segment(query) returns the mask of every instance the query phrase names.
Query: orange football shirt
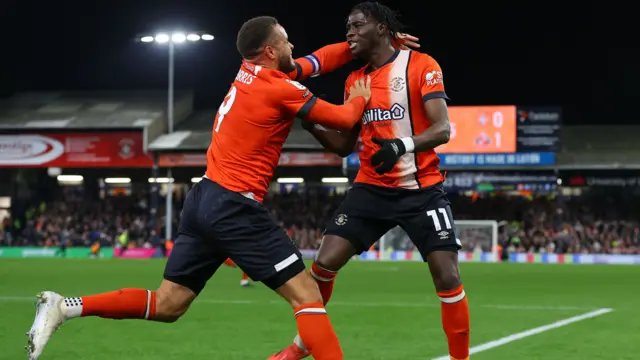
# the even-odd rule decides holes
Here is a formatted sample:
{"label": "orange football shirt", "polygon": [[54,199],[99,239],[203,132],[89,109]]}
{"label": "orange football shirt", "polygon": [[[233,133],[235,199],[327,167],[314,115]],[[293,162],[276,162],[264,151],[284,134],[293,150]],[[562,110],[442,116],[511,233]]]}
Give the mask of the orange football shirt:
{"label": "orange football shirt", "polygon": [[296,70],[289,74],[263,67],[244,61],[214,120],[211,144],[207,152],[207,164],[206,177],[229,190],[242,193],[258,201],[262,201],[270,183],[279,160],[282,148],[296,117],[300,117],[331,128],[348,129],[355,125],[361,116],[365,105],[365,99],[360,97],[345,105],[334,105],[317,98],[304,86],[292,79],[302,79],[318,74],[332,71],[351,60],[351,54],[347,42],[327,46],[306,57],[296,60]]}
{"label": "orange football shirt", "polygon": [[430,186],[442,181],[443,177],[439,168],[439,159],[434,150],[406,154],[402,156],[391,172],[381,175],[377,174],[370,163],[370,158],[380,148],[370,140],[376,138],[393,139],[413,136],[421,133],[431,125],[424,108],[424,102],[436,98],[448,99],[444,88],[442,71],[438,63],[430,55],[408,50],[398,50],[387,63],[377,69],[373,69],[368,65],[351,73],[345,82],[345,99],[349,97],[349,89],[356,80],[371,75],[372,96],[360,121],[361,127],[360,137],[364,146],[360,154],[360,168],[355,180],[356,183],[365,183],[380,186],[413,189]]}

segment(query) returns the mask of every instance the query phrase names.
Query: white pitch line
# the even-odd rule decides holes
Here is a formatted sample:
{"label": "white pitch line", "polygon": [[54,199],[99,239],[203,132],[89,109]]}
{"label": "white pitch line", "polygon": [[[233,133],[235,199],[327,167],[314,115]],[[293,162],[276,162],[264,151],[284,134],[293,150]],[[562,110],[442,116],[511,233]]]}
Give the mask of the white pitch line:
{"label": "white pitch line", "polygon": [[[524,338],[538,334],[574,323],[599,316],[612,312],[614,309],[607,308],[603,308],[580,315],[557,321],[553,323],[517,333],[473,347],[470,350],[470,355],[492,349]],[[432,359],[435,360],[448,360],[451,358],[447,355]]]}
{"label": "white pitch line", "polygon": [[[354,302],[334,301],[330,302],[329,307],[333,306],[358,307],[417,308],[441,308],[440,302],[434,299],[434,301],[425,300],[425,302]],[[471,307],[477,307],[500,310],[529,311],[582,311],[593,310],[594,307],[555,306],[521,305],[483,305],[473,306]],[[195,300],[198,302],[213,304],[246,305],[264,304],[283,305],[286,303],[281,300],[267,300],[263,301],[251,300],[228,300],[202,298]],[[35,296],[31,297],[19,296],[0,296],[0,302],[8,302],[12,301],[23,302],[30,301],[35,302]]]}

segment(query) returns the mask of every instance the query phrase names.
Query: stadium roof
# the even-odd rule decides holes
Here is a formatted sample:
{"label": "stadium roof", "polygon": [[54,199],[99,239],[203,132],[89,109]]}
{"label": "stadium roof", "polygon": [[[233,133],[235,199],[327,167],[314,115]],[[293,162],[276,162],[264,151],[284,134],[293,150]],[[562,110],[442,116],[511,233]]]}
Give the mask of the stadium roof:
{"label": "stadium roof", "polygon": [[[557,154],[557,163],[560,168],[614,168],[626,165],[635,165],[640,167],[640,142],[637,138],[640,134],[640,126],[565,126],[561,132],[561,149]],[[162,151],[203,151],[208,148],[211,138],[211,133],[216,110],[209,110],[194,113],[178,126],[175,133],[161,136],[149,145],[149,150]],[[294,124],[292,131],[285,144],[285,149],[318,150],[323,149],[316,140],[298,124]]]}
{"label": "stadium roof", "polygon": [[[155,122],[166,122],[166,91],[104,92],[69,92],[23,93],[0,101],[0,130],[12,130],[16,131],[64,129],[75,130],[87,130],[137,128],[149,127]],[[176,101],[176,124],[192,111],[192,95],[188,92],[177,92],[175,97]],[[166,131],[166,124],[164,128],[159,133]]]}
{"label": "stadium roof", "polygon": [[[217,109],[196,112],[190,116],[178,126],[176,128],[176,132],[160,136],[149,145],[149,150],[156,151],[201,151],[207,149],[211,140],[211,133]],[[285,149],[295,149],[318,150],[322,149],[318,142],[306,131],[302,129],[297,120],[284,146]]]}

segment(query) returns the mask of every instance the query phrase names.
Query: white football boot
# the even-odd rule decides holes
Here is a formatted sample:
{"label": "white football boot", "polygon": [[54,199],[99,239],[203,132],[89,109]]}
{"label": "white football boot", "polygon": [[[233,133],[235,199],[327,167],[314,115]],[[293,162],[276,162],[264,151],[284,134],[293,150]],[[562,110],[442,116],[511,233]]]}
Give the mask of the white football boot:
{"label": "white football boot", "polygon": [[38,359],[53,333],[67,320],[62,311],[61,307],[64,297],[54,292],[49,291],[45,291],[37,295],[36,304],[36,315],[32,327],[27,333],[28,339],[28,343],[25,347],[27,351],[27,355],[30,360],[34,360]]}

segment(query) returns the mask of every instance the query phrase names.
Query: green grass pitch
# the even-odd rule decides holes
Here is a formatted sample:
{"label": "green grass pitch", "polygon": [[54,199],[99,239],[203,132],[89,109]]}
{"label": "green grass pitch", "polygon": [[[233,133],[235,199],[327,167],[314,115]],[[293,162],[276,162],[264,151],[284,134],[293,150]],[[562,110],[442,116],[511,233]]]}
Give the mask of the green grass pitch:
{"label": "green grass pitch", "polygon": [[[462,278],[469,298],[472,324],[471,345],[476,346],[517,333],[602,308],[612,308],[613,312],[544,332],[472,355],[471,359],[580,359],[638,359],[640,355],[640,267],[624,266],[461,263]],[[286,303],[259,283],[249,289],[239,287],[240,270],[222,267],[186,315],[175,324],[162,324],[143,321],[121,321],[93,318],[75,319],[65,324],[53,337],[41,359],[85,360],[230,359],[242,360],[263,359],[291,342],[296,330],[292,312]],[[328,310],[343,347],[346,360],[428,360],[447,354],[446,340],[441,328],[439,304],[426,265],[421,263],[363,262],[353,261],[341,272]],[[68,296],[77,296],[129,287],[156,288],[161,279],[164,262],[160,260],[34,259],[1,259],[0,265],[0,359],[24,358],[25,333],[33,320],[35,294],[42,290],[53,290]]]}

